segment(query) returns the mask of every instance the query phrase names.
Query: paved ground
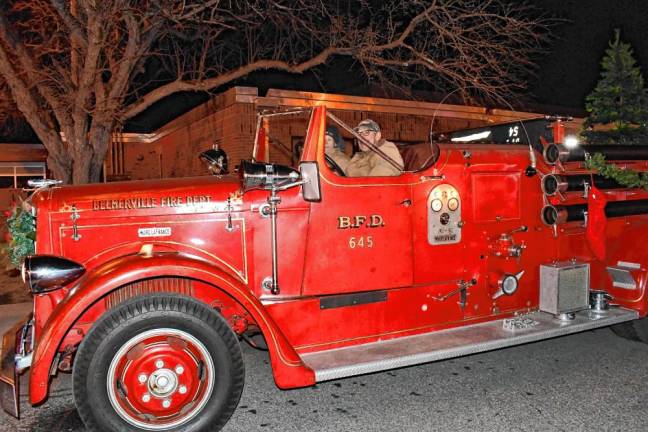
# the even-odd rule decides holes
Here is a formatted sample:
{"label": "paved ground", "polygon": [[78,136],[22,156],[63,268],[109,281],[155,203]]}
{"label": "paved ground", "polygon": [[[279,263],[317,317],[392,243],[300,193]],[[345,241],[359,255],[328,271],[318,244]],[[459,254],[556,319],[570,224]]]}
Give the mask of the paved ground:
{"label": "paved ground", "polygon": [[[27,302],[31,301],[31,295],[22,281],[19,271],[12,267],[7,256],[7,244],[0,239],[0,305]],[[0,225],[6,223],[0,214]]]}
{"label": "paved ground", "polygon": [[[10,271],[6,271],[3,260],[0,259],[0,305],[7,304],[11,304],[31,301],[31,295],[23,282],[17,270]],[[5,247],[5,243],[0,243],[0,250]]]}
{"label": "paved ground", "polygon": [[[239,406],[224,432],[283,431],[287,432],[318,431],[328,432],[357,431],[421,431],[647,431],[648,424],[648,346],[620,339],[607,328],[576,335],[463,358],[319,384],[315,387],[288,391],[278,390],[273,383],[266,353],[243,347],[247,368],[245,389]],[[25,384],[22,389],[23,420],[18,421],[0,413],[0,431],[83,431],[72,400],[70,375],[60,374],[54,381],[50,399],[40,408],[28,407]],[[17,313],[17,306],[0,306],[0,323],[6,323],[9,312]]]}

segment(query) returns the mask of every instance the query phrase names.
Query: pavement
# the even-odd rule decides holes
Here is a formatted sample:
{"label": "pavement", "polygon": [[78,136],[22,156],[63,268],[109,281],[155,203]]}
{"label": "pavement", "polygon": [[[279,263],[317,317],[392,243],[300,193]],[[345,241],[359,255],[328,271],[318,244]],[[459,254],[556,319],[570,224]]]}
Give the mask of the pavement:
{"label": "pavement", "polygon": [[32,303],[31,302],[27,303],[7,304],[0,305],[0,335],[2,334],[16,323],[16,322],[24,317],[32,311]]}
{"label": "pavement", "polygon": [[[246,385],[238,408],[223,432],[258,431],[302,432],[307,431],[335,432],[518,431],[616,431],[643,432],[648,430],[648,346],[619,338],[606,328],[579,334],[471,356],[323,383],[309,388],[284,391],[277,389],[272,378],[267,353],[253,349],[244,344],[242,348],[246,362]],[[0,431],[33,431],[37,432],[84,431],[83,426],[74,408],[70,374],[60,374],[53,379],[50,398],[42,406],[35,408],[28,406],[26,378],[21,389],[23,418],[19,421],[0,413]],[[0,326],[8,326],[9,317],[19,314],[18,305],[0,306]]]}

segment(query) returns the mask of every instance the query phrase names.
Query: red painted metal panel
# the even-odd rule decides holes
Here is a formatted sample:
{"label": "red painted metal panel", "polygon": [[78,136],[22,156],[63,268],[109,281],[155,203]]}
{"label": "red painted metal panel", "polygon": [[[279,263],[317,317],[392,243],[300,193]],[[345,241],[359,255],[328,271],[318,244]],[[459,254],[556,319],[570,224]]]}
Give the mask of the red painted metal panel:
{"label": "red painted metal panel", "polygon": [[230,276],[226,270],[190,256],[164,254],[152,257],[138,256],[128,256],[105,263],[78,283],[61,302],[49,318],[38,341],[33,357],[30,385],[30,399],[33,404],[43,401],[47,394],[49,383],[49,373],[52,361],[62,339],[79,316],[89,307],[106,294],[124,284],[147,278],[166,274],[181,277],[191,277],[200,279],[224,290],[237,299],[240,304],[249,311],[267,338],[276,382],[282,388],[296,387],[315,384],[312,371],[305,366],[285,338],[283,334],[258,301],[237,278]]}
{"label": "red painted metal panel", "polygon": [[275,299],[292,298],[301,294],[307,232],[309,207],[302,199],[299,189],[295,188],[281,193],[282,202],[279,206],[277,217],[278,249],[278,259],[280,294],[273,295],[261,288],[263,280],[272,275],[271,234],[270,219],[261,215],[258,209],[260,205],[264,204],[269,192],[259,191],[251,192],[245,196],[246,202],[256,203],[246,217],[248,228],[251,234],[248,239],[250,259],[254,264],[254,271],[250,278],[250,288],[258,297]]}
{"label": "red painted metal panel", "polygon": [[489,221],[513,219],[520,219],[520,214],[521,195],[520,184],[521,172],[507,173],[489,173],[475,172],[471,172],[474,221]]}
{"label": "red painted metal panel", "polygon": [[303,295],[331,294],[410,286],[412,282],[412,235],[410,214],[411,188],[406,178],[339,178],[322,164],[322,202],[312,203],[308,228]]}

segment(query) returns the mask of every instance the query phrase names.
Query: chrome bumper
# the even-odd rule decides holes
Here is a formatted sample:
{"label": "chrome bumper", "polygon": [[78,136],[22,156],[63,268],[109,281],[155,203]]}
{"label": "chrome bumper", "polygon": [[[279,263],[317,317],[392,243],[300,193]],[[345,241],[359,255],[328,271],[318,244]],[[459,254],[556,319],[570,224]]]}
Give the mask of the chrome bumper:
{"label": "chrome bumper", "polygon": [[19,381],[20,374],[31,366],[32,338],[32,324],[31,314],[25,319],[20,321],[3,335],[0,353],[0,404],[5,411],[11,415],[18,418],[20,414],[19,393],[20,388]]}

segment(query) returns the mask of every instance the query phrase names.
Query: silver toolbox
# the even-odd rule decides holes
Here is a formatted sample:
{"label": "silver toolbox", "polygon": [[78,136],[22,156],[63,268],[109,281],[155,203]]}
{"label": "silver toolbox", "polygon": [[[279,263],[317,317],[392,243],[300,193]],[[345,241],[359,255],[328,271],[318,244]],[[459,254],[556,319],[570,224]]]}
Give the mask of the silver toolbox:
{"label": "silver toolbox", "polygon": [[540,310],[546,312],[554,314],[559,314],[573,312],[589,308],[590,264],[573,261],[566,262],[558,262],[540,266],[540,297],[539,306]]}

